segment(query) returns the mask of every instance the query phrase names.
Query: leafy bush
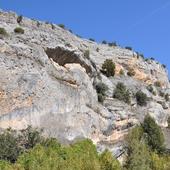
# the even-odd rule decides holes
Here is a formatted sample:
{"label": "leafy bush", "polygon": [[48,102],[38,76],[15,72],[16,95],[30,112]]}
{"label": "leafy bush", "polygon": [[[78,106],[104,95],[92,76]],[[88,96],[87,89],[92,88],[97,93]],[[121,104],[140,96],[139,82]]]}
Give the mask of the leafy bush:
{"label": "leafy bush", "polygon": [[106,74],[107,77],[114,76],[115,74],[115,65],[111,59],[106,59],[103,64],[102,67],[102,71],[105,75]]}
{"label": "leafy bush", "polygon": [[126,103],[130,104],[131,100],[130,102],[130,94],[129,90],[127,90],[125,85],[123,83],[119,82],[116,86],[115,91],[114,89],[113,97],[125,102]]}
{"label": "leafy bush", "polygon": [[132,47],[126,46],[125,49],[132,50]]}
{"label": "leafy bush", "polygon": [[111,42],[107,44],[111,47],[116,46],[117,46],[117,43],[115,42]]}
{"label": "leafy bush", "polygon": [[105,99],[105,96],[99,93],[98,94],[98,102],[103,103]]}
{"label": "leafy bush", "polygon": [[168,101],[169,101],[169,94],[167,92],[165,95],[165,100]]}
{"label": "leafy bush", "polygon": [[101,167],[101,170],[121,170],[121,167],[119,161],[118,163],[118,159],[117,161],[108,150],[105,150],[100,156],[99,158]]}
{"label": "leafy bush", "polygon": [[58,24],[59,27],[63,29],[65,29],[65,25],[63,24]]}
{"label": "leafy bush", "polygon": [[99,48],[97,46],[96,51],[99,52]]}
{"label": "leafy bush", "polygon": [[145,118],[143,123],[142,126],[144,130],[144,132],[148,135],[146,136],[147,142],[150,148],[154,151],[156,150],[157,152],[161,152],[164,148],[164,136],[161,129],[156,123],[155,121],[151,116],[147,115]]}
{"label": "leafy bush", "polygon": [[125,148],[127,152],[127,157],[126,161],[125,168],[129,170],[151,170],[150,167],[151,160],[148,146],[144,143],[142,139],[144,134],[143,130],[141,126],[136,126],[138,127],[133,128],[128,134],[125,141],[126,143]]}
{"label": "leafy bush", "polygon": [[141,106],[146,106],[147,104],[148,98],[146,94],[141,91],[138,91],[136,94],[136,96],[137,104]]}
{"label": "leafy bush", "polygon": [[101,82],[96,85],[96,89],[97,93],[99,93],[103,95],[105,95],[105,94],[108,89],[108,87],[103,83]]}
{"label": "leafy bush", "polygon": [[152,85],[148,85],[150,86],[147,86],[148,91],[154,95],[156,95],[156,91],[155,93],[154,89]]}
{"label": "leafy bush", "polygon": [[24,129],[17,133],[16,131],[9,129],[0,134],[0,160],[6,160],[11,162],[15,162],[20,154],[21,153],[29,149],[34,147],[36,144],[41,143],[41,142],[43,139],[40,134],[40,132],[36,129],[34,129],[30,126],[27,127],[29,128]]}
{"label": "leafy bush", "polygon": [[105,95],[107,94],[105,94],[108,89],[108,87],[103,83],[102,82],[98,83],[95,87],[98,95],[98,101],[102,103],[103,103],[103,102],[105,98]]}
{"label": "leafy bush", "polygon": [[90,51],[89,50],[85,50],[87,51],[84,51],[84,55],[88,60],[90,56]]}
{"label": "leafy bush", "polygon": [[130,68],[127,73],[127,75],[131,77],[135,75],[136,74],[133,68]]}
{"label": "leafy bush", "polygon": [[16,27],[14,30],[15,33],[24,34],[24,29],[23,29],[20,27]]}
{"label": "leafy bush", "polygon": [[120,75],[124,75],[124,72],[122,68],[119,72]]}
{"label": "leafy bush", "polygon": [[17,159],[20,153],[21,149],[18,145],[18,139],[16,135],[16,132],[10,129],[7,129],[4,133],[0,134],[0,160],[6,160],[11,162],[15,162]]}
{"label": "leafy bush", "polygon": [[4,36],[8,35],[5,29],[4,28],[0,28],[0,35],[4,35]]}
{"label": "leafy bush", "polygon": [[20,24],[22,22],[23,18],[23,16],[21,15],[17,17],[17,23]]}
{"label": "leafy bush", "polygon": [[92,38],[89,38],[89,40],[94,42],[96,41]]}
{"label": "leafy bush", "polygon": [[166,68],[166,65],[164,64],[161,65],[163,66],[161,67]]}
{"label": "leafy bush", "polygon": [[156,85],[154,86],[161,87],[161,82],[160,81],[156,81],[154,84]]}
{"label": "leafy bush", "polygon": [[107,41],[103,40],[102,43],[103,44],[107,44]]}

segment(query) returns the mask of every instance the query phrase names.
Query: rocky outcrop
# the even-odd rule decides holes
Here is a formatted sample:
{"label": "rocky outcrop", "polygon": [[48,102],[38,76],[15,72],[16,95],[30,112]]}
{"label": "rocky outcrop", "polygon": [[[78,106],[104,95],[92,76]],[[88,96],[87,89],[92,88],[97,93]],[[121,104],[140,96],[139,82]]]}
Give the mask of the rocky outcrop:
{"label": "rocky outcrop", "polygon": [[[42,128],[44,129],[44,134],[56,137],[63,142],[69,142],[78,138],[90,138],[98,145],[99,151],[107,147],[113,151],[118,156],[121,149],[121,143],[130,128],[142,121],[145,115],[149,113],[163,127],[167,126],[167,119],[170,113],[169,106],[169,102],[165,100],[164,95],[159,94],[170,94],[170,87],[166,69],[160,64],[153,60],[145,60],[136,53],[130,50],[124,49],[118,46],[110,47],[108,45],[100,44],[84,39],[81,39],[68,31],[55,25],[48,24],[26,18],[25,17],[19,25],[17,22],[17,14],[10,12],[0,12],[0,26],[6,29],[8,36],[1,36],[0,41],[0,129],[11,127],[17,129],[22,129],[29,125]],[[116,99],[112,98],[115,87],[118,82],[123,82],[131,93],[131,97],[132,101],[130,105]],[[112,59],[116,65],[116,76],[109,78],[100,72],[103,62],[107,59]],[[104,82],[108,87],[106,99],[102,105],[97,101],[97,94],[95,88],[97,82]],[[147,106],[143,107],[137,105],[134,95],[138,90],[142,90],[149,98]],[[24,28],[25,34],[16,34],[13,30],[18,26]],[[131,69],[135,70],[135,75],[131,77],[126,74]],[[148,85],[152,85],[155,93],[154,94],[148,90]],[[84,55],[85,51],[89,51],[89,56]],[[120,70],[123,70],[124,75],[120,75]],[[160,87],[154,85],[159,81]]]}

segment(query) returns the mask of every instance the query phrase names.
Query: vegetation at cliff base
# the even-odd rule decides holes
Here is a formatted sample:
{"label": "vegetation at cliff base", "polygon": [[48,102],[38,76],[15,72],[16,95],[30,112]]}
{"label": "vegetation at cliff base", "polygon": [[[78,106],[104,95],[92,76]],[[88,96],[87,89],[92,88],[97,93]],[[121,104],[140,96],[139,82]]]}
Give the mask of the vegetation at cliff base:
{"label": "vegetation at cliff base", "polygon": [[17,132],[11,129],[6,130],[0,134],[0,170],[121,170],[120,163],[113,157],[111,153],[107,150],[102,153],[98,153],[95,146],[91,140],[87,139],[76,142],[68,146],[62,145],[54,138],[45,138],[41,136],[41,132],[36,129],[29,127],[28,128]]}
{"label": "vegetation at cliff base", "polygon": [[103,151],[102,153],[98,153],[95,145],[89,139],[79,140],[69,145],[63,145],[58,142],[56,138],[45,138],[41,135],[41,131],[40,131],[29,126],[29,127],[20,131],[15,131],[11,129],[8,129],[0,133],[0,170],[169,170],[170,164],[170,155],[166,151],[164,147],[164,137],[160,127],[156,123],[153,118],[148,115],[146,115],[143,122],[130,130],[128,134],[125,138],[124,149],[124,161],[122,166],[117,159],[113,157],[112,153],[107,150]]}

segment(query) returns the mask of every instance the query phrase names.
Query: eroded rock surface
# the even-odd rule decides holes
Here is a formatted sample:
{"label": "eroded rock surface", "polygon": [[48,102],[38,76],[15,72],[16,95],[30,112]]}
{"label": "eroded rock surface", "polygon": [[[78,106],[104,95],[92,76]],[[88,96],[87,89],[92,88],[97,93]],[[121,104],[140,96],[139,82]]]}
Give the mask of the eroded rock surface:
{"label": "eroded rock surface", "polygon": [[[79,38],[68,31],[61,28],[56,25],[47,24],[26,18],[23,19],[20,25],[17,22],[17,14],[10,12],[0,12],[0,24],[8,33],[7,37],[1,36],[0,43],[0,128],[4,129],[10,127],[17,129],[22,129],[29,125],[37,127],[43,128],[46,135],[56,137],[63,142],[69,142],[78,138],[90,138],[97,144],[100,151],[107,147],[113,151],[117,156],[119,154],[124,135],[126,135],[129,129],[143,120],[144,116],[149,113],[162,127],[167,127],[167,119],[170,113],[169,104],[160,92],[170,95],[170,87],[166,69],[156,61],[152,60],[145,60],[134,52],[120,47],[109,47],[108,45],[100,44],[84,39]],[[123,82],[130,91],[132,100],[130,105],[116,99],[112,98],[115,87],[118,82]],[[100,72],[103,62],[107,59],[112,59],[116,65],[116,74],[113,78],[108,78]],[[97,82],[104,82],[108,87],[106,99],[103,104],[98,103],[97,95],[94,84]],[[134,95],[138,90],[142,90],[149,98],[147,106],[143,107],[137,105]],[[25,34],[16,34],[13,30],[19,26],[25,30]],[[131,78],[127,75],[128,70],[133,68],[136,74]],[[155,95],[148,91],[148,85],[153,85],[154,89]],[[88,57],[83,54],[89,49],[90,54]],[[160,88],[154,85],[159,80]],[[123,69],[124,75],[118,73]]]}

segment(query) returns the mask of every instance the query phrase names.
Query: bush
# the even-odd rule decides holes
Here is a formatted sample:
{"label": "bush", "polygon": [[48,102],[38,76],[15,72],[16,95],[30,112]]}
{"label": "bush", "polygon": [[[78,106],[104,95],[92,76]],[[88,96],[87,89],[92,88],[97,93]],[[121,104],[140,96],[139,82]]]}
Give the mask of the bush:
{"label": "bush", "polygon": [[137,104],[141,106],[146,106],[147,104],[148,98],[146,94],[141,91],[138,91],[136,94],[136,96]]}
{"label": "bush", "polygon": [[41,131],[40,131],[37,129],[35,129],[30,126],[26,127],[28,128],[22,130],[20,134],[19,133],[18,138],[20,142],[20,146],[26,150],[33,148],[33,147],[39,143],[40,143],[44,140],[43,139],[41,136]]}
{"label": "bush", "polygon": [[88,60],[90,56],[90,51],[89,50],[85,50],[87,51],[84,51],[84,55]]}
{"label": "bush", "polygon": [[127,90],[125,85],[123,83],[119,82],[116,86],[116,89],[114,90],[113,97],[125,102],[126,103],[130,104],[131,100],[130,102],[130,94],[129,90]]}
{"label": "bush", "polygon": [[98,94],[98,102],[103,103],[105,99],[105,96],[99,93]]}
{"label": "bush", "polygon": [[136,126],[138,127],[133,128],[128,134],[125,141],[125,149],[127,152],[127,157],[126,161],[125,168],[129,170],[151,170],[150,167],[151,159],[148,146],[146,145],[142,139],[144,134],[143,130],[141,126]]}
{"label": "bush", "polygon": [[59,27],[63,29],[65,29],[65,25],[63,24],[58,24]]}
{"label": "bush", "polygon": [[103,40],[102,43],[103,44],[107,44],[107,41]]}
{"label": "bush", "polygon": [[94,42],[96,41],[92,38],[89,38],[89,40]]}
{"label": "bush", "polygon": [[106,74],[107,77],[114,76],[115,74],[115,65],[111,59],[106,59],[103,64],[102,67],[102,71],[105,75]]}
{"label": "bush", "polygon": [[154,84],[156,85],[154,86],[161,87],[161,82],[160,81],[156,81]]}
{"label": "bush", "polygon": [[121,167],[119,161],[118,163],[118,159],[117,161],[108,150],[105,150],[100,156],[99,158],[101,167],[101,170],[121,170]]}
{"label": "bush", "polygon": [[111,42],[107,44],[111,47],[116,46],[117,46],[117,43],[115,42]]}
{"label": "bush", "polygon": [[153,94],[154,95],[156,95],[156,91],[155,93],[154,89],[152,85],[149,85],[147,88],[149,92]]}
{"label": "bush", "polygon": [[132,50],[132,47],[126,46],[125,49]]}
{"label": "bush", "polygon": [[0,160],[6,160],[11,162],[15,162],[20,154],[31,148],[33,148],[36,144],[41,143],[41,142],[43,139],[40,134],[40,132],[36,129],[34,129],[30,126],[27,127],[29,128],[24,129],[17,133],[16,131],[9,129],[0,134]]}
{"label": "bush", "polygon": [[4,35],[4,36],[8,35],[5,29],[4,28],[0,28],[0,35]]}
{"label": "bush", "polygon": [[22,22],[23,18],[23,16],[21,15],[17,17],[17,23],[20,24]]}
{"label": "bush", "polygon": [[107,94],[105,94],[108,89],[108,87],[103,83],[99,83],[95,86],[98,96],[98,100],[100,103],[104,103],[103,102],[105,98],[105,95]]}
{"label": "bush", "polygon": [[21,149],[18,145],[18,139],[16,135],[16,132],[10,129],[8,129],[1,134],[0,135],[0,160],[6,160],[11,162],[15,162],[17,159],[20,153]]}
{"label": "bush", "polygon": [[14,29],[14,31],[15,33],[24,34],[24,29],[20,28],[22,27],[18,27]]}
{"label": "bush", "polygon": [[99,93],[103,95],[105,95],[105,94],[108,89],[108,87],[103,83],[101,82],[96,85],[96,89],[97,93]]}
{"label": "bush", "polygon": [[169,94],[166,93],[165,95],[165,99],[168,103],[169,99]]}
{"label": "bush", "polygon": [[151,116],[147,115],[144,120],[143,124],[142,125],[143,128],[145,133],[147,134],[146,139],[149,146],[153,151],[162,152],[162,151],[164,148],[164,136],[161,129],[156,123],[155,121]]}
{"label": "bush", "polygon": [[124,75],[124,72],[122,68],[119,72],[120,75]]}
{"label": "bush", "polygon": [[130,68],[127,73],[127,75],[131,77],[135,75],[136,74],[134,70],[135,69]]}

